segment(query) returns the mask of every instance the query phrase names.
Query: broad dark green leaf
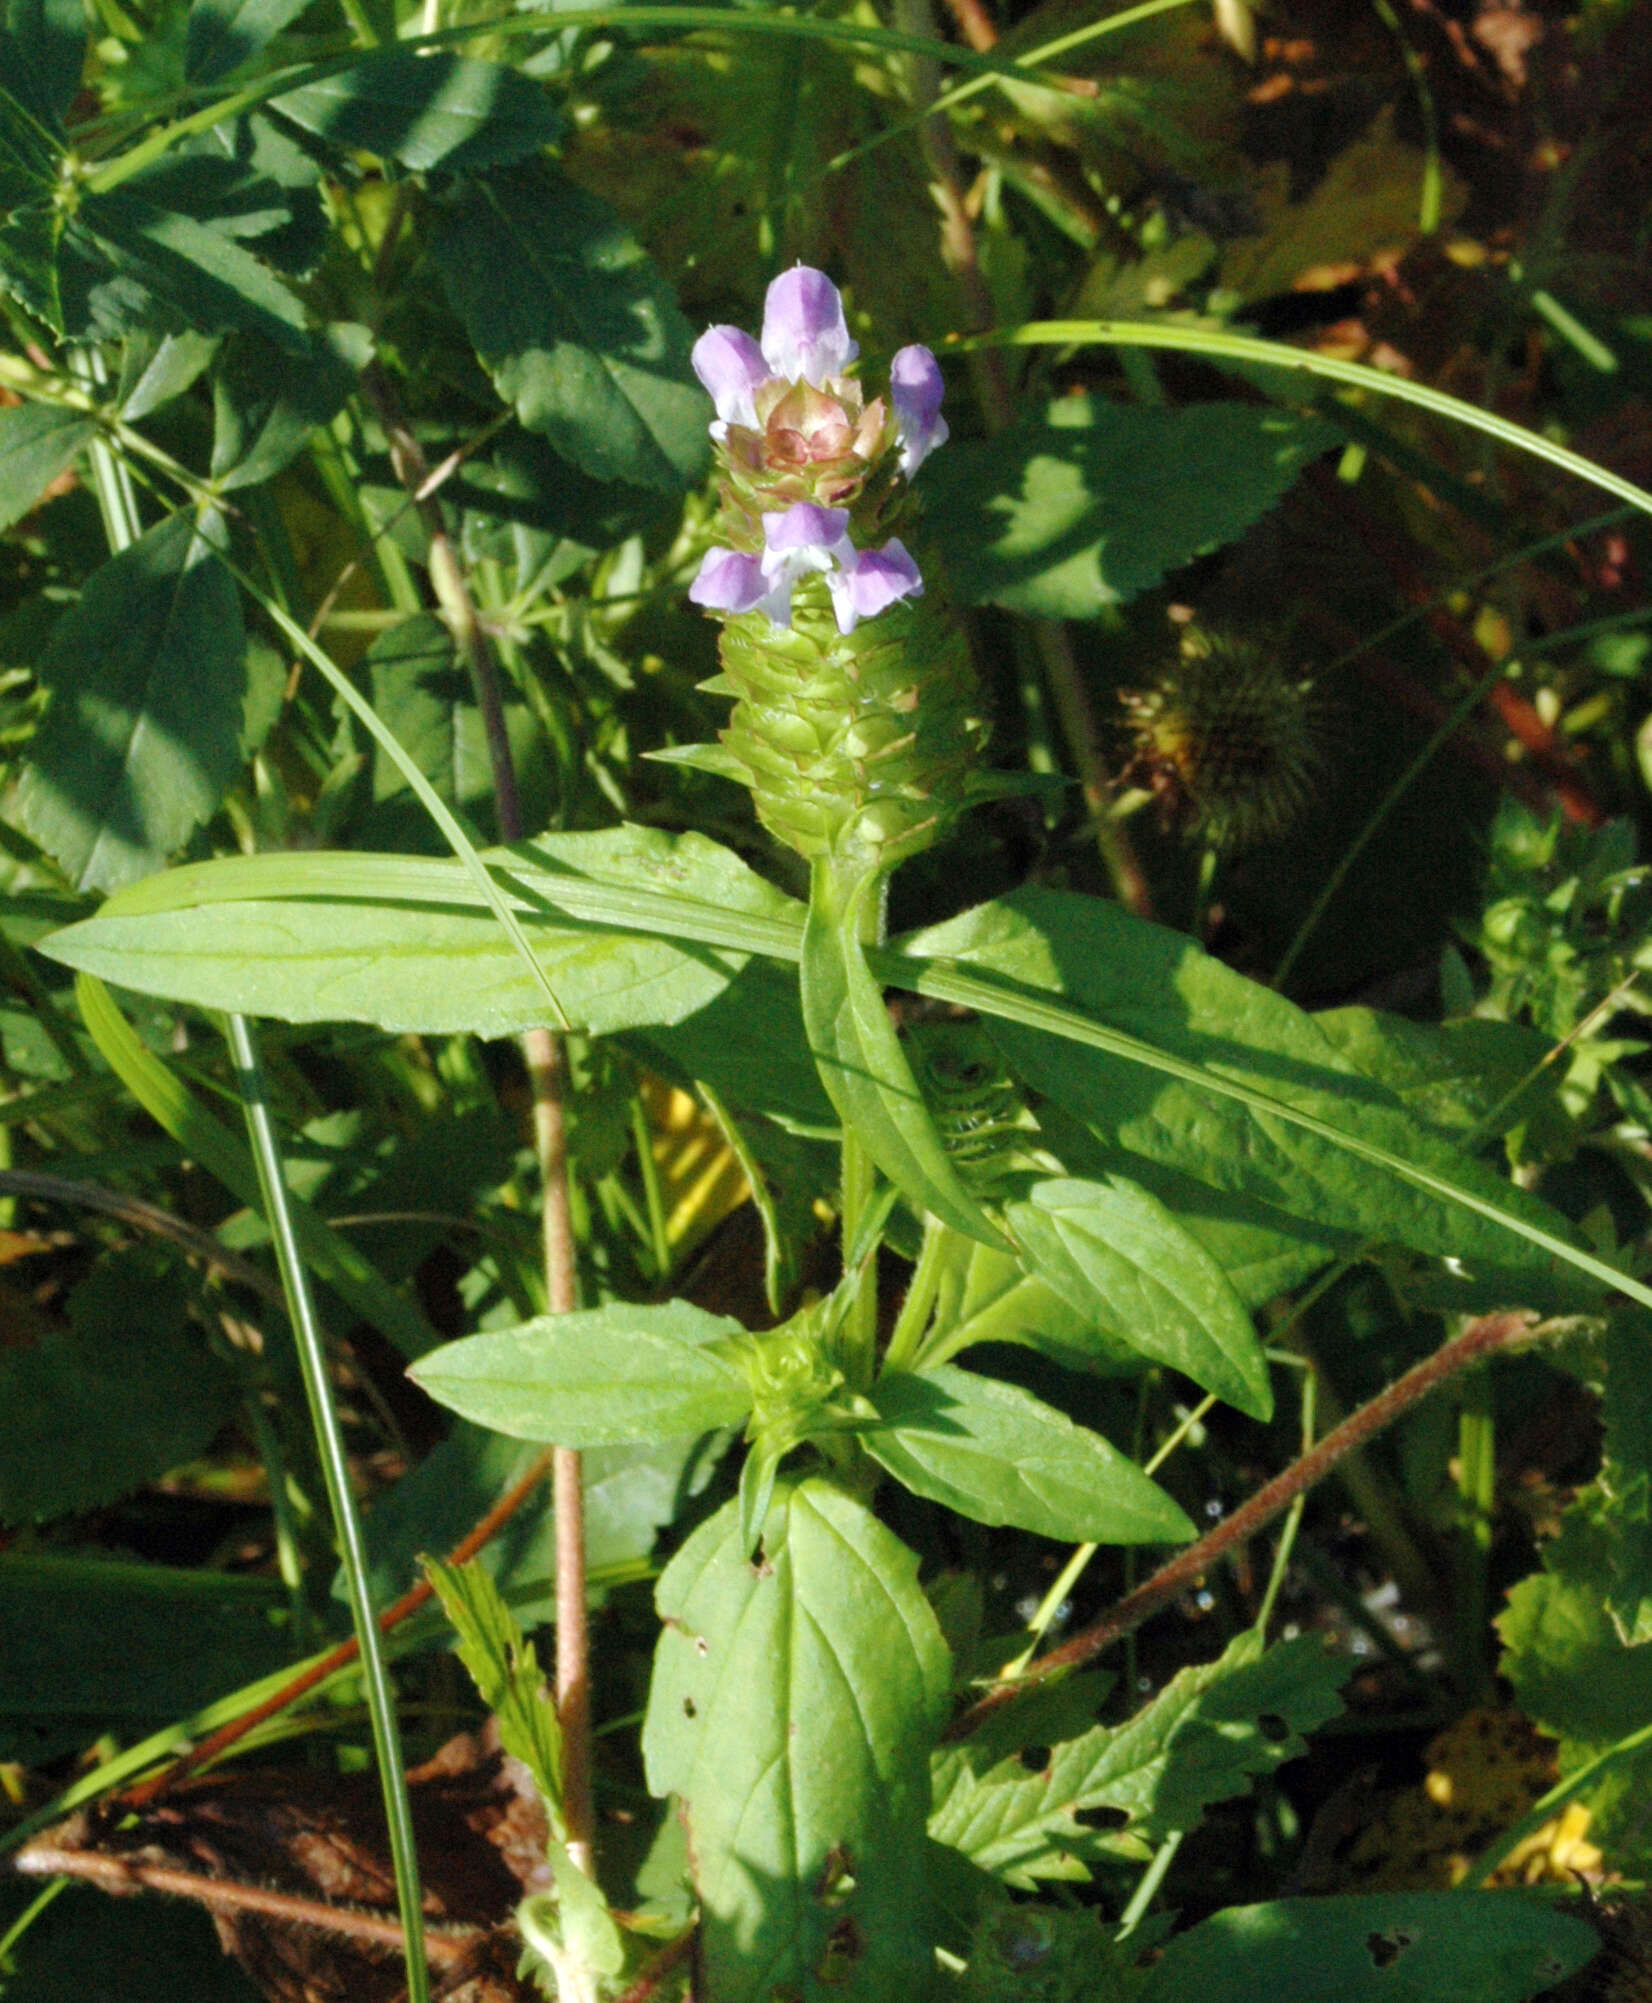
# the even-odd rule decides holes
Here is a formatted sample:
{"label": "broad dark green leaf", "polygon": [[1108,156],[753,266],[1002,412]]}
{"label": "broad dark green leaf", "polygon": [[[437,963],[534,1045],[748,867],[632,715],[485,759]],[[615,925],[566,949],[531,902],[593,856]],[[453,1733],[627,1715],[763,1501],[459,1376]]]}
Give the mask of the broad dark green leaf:
{"label": "broad dark green leaf", "polygon": [[859,1435],[870,1454],[906,1487],[979,1522],[1010,1525],[1064,1541],[1118,1544],[1161,1544],[1188,1540],[1196,1530],[1179,1506],[1110,1443],[1018,1387],[949,1366],[914,1374],[900,1373],[883,1378],[871,1396],[883,1423]]}
{"label": "broad dark green leaf", "polygon": [[186,23],[185,74],[190,81],[201,84],[213,83],[235,71],[254,56],[303,12],[310,0],[193,0]]}
{"label": "broad dark green leaf", "polygon": [[53,405],[38,404],[0,410],[0,529],[9,528],[33,509],[48,486],[71,465],[98,430],[92,420]]}
{"label": "broad dark green leaf", "polygon": [[1607,1607],[1621,1640],[1629,1647],[1652,1643],[1652,1338],[1652,1318],[1632,1309],[1615,1316],[1605,1338],[1606,1371],[1603,1404],[1605,1435],[1601,1473],[1602,1517],[1613,1540]]}
{"label": "broad dark green leaf", "polygon": [[[359,1019],[402,1030],[509,1034],[545,1021],[545,1000],[459,863],[336,853],[236,858],[178,869],[111,900],[98,917],[53,935],[47,953],[137,991],[292,1021]],[[576,1025],[598,1033],[682,1020],[721,998],[751,950],[797,953],[801,930],[801,907],[747,868],[732,852],[698,835],[624,827],[606,833],[550,837],[486,855],[508,891],[560,1001]]]}
{"label": "broad dark green leaf", "polygon": [[972,1242],[959,1247],[961,1266],[957,1310],[944,1329],[936,1328],[926,1340],[926,1360],[945,1362],[981,1342],[1007,1342],[1028,1347],[1070,1368],[1110,1375],[1137,1375],[1142,1370],[1142,1353],[1121,1339],[1091,1311],[1078,1309],[1039,1276],[1028,1273],[1021,1259],[1007,1249],[988,1248]]}
{"label": "broad dark green leaf", "polygon": [[745,1376],[709,1344],[739,1331],[739,1323],[675,1301],[657,1305],[613,1303],[601,1308],[539,1318],[509,1329],[475,1335],[446,1345],[417,1362],[409,1374],[433,1397],[462,1416],[508,1435],[577,1448],[658,1442],[740,1424],[751,1410],[751,1394]]}
{"label": "broad dark green leaf", "polygon": [[367,329],[348,323],[334,323],[303,352],[288,351],[252,333],[233,336],[221,356],[214,377],[213,479],[226,491],[258,483],[276,473],[300,451],[315,428],[330,421],[344,403],[372,349]]}
{"label": "broad dark green leaf", "polygon": [[[1250,1634],[1238,1636],[1215,1662],[1185,1668],[1123,1725],[1094,1727],[1053,1745],[1043,1766],[1031,1771],[1020,1755],[1021,1729],[1013,1713],[975,1738],[936,1753],[932,1836],[1013,1885],[1028,1889],[1041,1879],[1088,1877],[1088,1863],[1110,1856],[1142,1857],[1172,1832],[1196,1829],[1211,1804],[1243,1792],[1253,1780],[1305,1752],[1305,1736],[1341,1710],[1339,1691],[1353,1667],[1312,1636],[1284,1642],[1264,1652]],[[1106,1828],[1080,1818],[1097,1810],[1111,1810],[1124,1820]]]}
{"label": "broad dark green leaf", "polygon": [[240,727],[246,691],[245,640],[237,587],[191,515],[180,512],[97,570],[54,630],[37,672],[52,701],[29,751],[14,804],[19,822],[81,888],[110,889],[157,869],[215,807],[240,763]]}
{"label": "broad dark green leaf", "polygon": [[1139,1996],[1144,2003],[1318,2003],[1443,2003],[1520,2003],[1555,1985],[1599,1951],[1599,1935],[1584,1920],[1558,1911],[1549,1902],[1515,1893],[1412,1893],[1291,1899],[1219,1912],[1165,1945]]}
{"label": "broad dark green leaf", "polygon": [[[1384,1087],[1353,1068],[1300,1010],[1206,954],[1190,940],[1101,900],[1036,889],[976,909],[902,943],[904,952],[994,974],[1028,997],[1061,996],[1102,1023],[1260,1098],[1254,1102],[1213,1091],[1129,1056],[1053,1038],[1048,1033],[993,1015],[988,1029],[1019,1076],[1092,1129],[1105,1145],[1163,1163],[1221,1189],[1256,1198],[1314,1222],[1424,1251],[1548,1273],[1555,1259],[1507,1228],[1340,1146],[1332,1133],[1383,1151],[1565,1241],[1572,1235],[1565,1219],[1416,1122]],[[1282,1115],[1289,1108],[1333,1132],[1314,1132]]]}
{"label": "broad dark green leaf", "polygon": [[707,1992],[723,2003],[767,2003],[781,1993],[804,2003],[878,2003],[927,1992],[933,1964],[921,1892],[930,1788],[927,1756],[946,1704],[950,1662],[934,1616],[917,1584],[917,1559],[860,1503],[817,1478],[778,1491],[758,1565],[744,1546],[732,1501],[694,1534],[661,1577],[656,1600],[663,1623],[642,1741],[650,1789],[679,1797],[701,1908],[701,1957]]}
{"label": "broad dark green leaf", "polygon": [[[136,180],[127,187],[83,199],[59,249],[61,307],[70,330],[122,334],[157,320],[209,334],[240,328],[264,334],[277,345],[301,353],[307,348],[305,312],[298,298],[240,240],[248,219],[245,212],[206,220],[147,198]],[[275,228],[273,211],[265,211],[267,228]]]}
{"label": "broad dark green leaf", "polygon": [[39,1343],[10,1343],[0,1351],[0,1520],[12,1524],[38,1521],[106,1504],[203,1452],[234,1406],[238,1393],[234,1374],[208,1350],[204,1335],[189,1324],[187,1310],[193,1285],[181,1269],[140,1253],[109,1256],[84,1279],[68,1301],[69,1328],[47,1334]]}
{"label": "broad dark green leaf", "polygon": [[1058,398],[1041,418],[1025,418],[988,443],[955,443],[924,484],[928,526],[943,548],[954,589],[970,603],[994,602],[1034,617],[1086,619],[1149,588],[1169,571],[1239,535],[1280,498],[1308,462],[1341,443],[1341,434],[1320,420],[1232,402],[1180,408],[1116,403],[1084,393]]}
{"label": "broad dark green leaf", "polygon": [[[13,88],[0,88],[0,214],[7,218],[0,225],[0,287],[45,319],[55,331],[63,332],[63,314],[57,266],[58,247],[63,227],[63,213],[52,201],[64,146],[29,105],[12,93],[20,85],[33,101],[34,90],[22,74],[8,78]],[[22,69],[15,46],[8,44],[13,59],[7,70]]]}
{"label": "broad dark green leaf", "polygon": [[1219,1265],[1154,1195],[1119,1176],[1096,1180],[1047,1180],[1033,1185],[1025,1199],[1006,1206],[1005,1222],[1032,1269],[1067,1299],[1148,1356],[1176,1369],[1254,1418],[1268,1419],[1273,1403],[1266,1362],[1248,1315]]}
{"label": "broad dark green leaf", "polygon": [[608,205],[546,168],[533,167],[472,183],[453,200],[434,238],[435,258],[450,299],[501,395],[524,423],[590,476],[675,492],[697,484],[709,460],[708,402],[689,369],[690,333],[669,286]]}
{"label": "broad dark green leaf", "polygon": [[0,1652],[0,1757],[28,1759],[50,1745],[56,1751],[90,1742],[117,1722],[156,1726],[184,1715],[292,1659],[285,1593],[277,1579],[174,1568],[70,1551],[34,1554],[0,1553],[0,1628],[7,1640]]}
{"label": "broad dark green leaf", "polygon": [[4,45],[0,47],[0,82],[17,93],[42,122],[60,127],[80,83],[87,46],[87,16],[79,0],[6,0],[4,15]]}
{"label": "broad dark green leaf", "polygon": [[[557,137],[562,123],[544,90],[509,66],[446,53],[395,50],[370,54],[351,67],[276,98],[270,107],[307,131],[340,146],[365,150],[417,170],[439,167],[472,173],[534,154]],[[493,273],[497,281],[511,267],[500,266]]]}
{"label": "broad dark green leaf", "polygon": [[[1550,1040],[1528,1025],[1471,1017],[1439,1024],[1417,1022],[1365,1008],[1349,1007],[1315,1013],[1315,1027],[1360,1071],[1387,1086],[1415,1117],[1457,1138],[1472,1132],[1482,1139],[1504,1133],[1543,1106],[1552,1106],[1564,1077],[1559,1067],[1546,1062],[1552,1047]],[[1495,1114],[1494,1126],[1483,1124]]]}
{"label": "broad dark green leaf", "polygon": [[801,960],[801,1000],[808,1045],[829,1098],[877,1165],[910,1202],[966,1236],[992,1246],[1003,1242],[951,1163],[888,1014],[880,986],[871,975],[860,940],[863,912],[875,907],[883,892],[881,875],[838,873],[829,861],[815,864]]}

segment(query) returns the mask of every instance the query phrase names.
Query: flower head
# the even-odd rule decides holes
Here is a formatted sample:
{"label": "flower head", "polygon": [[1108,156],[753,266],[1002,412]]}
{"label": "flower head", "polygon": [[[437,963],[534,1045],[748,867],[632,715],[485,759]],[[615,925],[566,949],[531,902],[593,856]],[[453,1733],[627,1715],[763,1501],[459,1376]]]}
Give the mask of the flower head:
{"label": "flower head", "polygon": [[924,588],[917,567],[900,538],[887,536],[875,547],[858,548],[850,532],[853,522],[868,542],[894,522],[901,485],[948,436],[939,411],[944,386],[934,355],[921,345],[903,348],[893,359],[889,399],[871,398],[845,372],[858,356],[837,288],[824,273],[799,264],[777,276],[768,289],[760,341],[734,326],[712,326],[694,346],[693,367],[716,407],[711,430],[726,472],[724,531],[733,545],[708,552],[689,596],[710,610],[733,614],[762,610],[777,627],[790,625],[793,589],[810,574],[822,575],[842,634]]}

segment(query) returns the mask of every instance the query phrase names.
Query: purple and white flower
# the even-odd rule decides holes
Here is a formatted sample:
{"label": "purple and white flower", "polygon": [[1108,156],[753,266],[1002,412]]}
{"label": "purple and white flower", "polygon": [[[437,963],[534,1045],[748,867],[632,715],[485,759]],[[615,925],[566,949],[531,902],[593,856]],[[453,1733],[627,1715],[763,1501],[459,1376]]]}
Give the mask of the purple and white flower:
{"label": "purple and white flower", "polygon": [[800,264],[776,277],[767,290],[761,342],[762,352],[774,375],[789,382],[805,381],[824,389],[830,379],[840,377],[861,350],[849,334],[838,289],[824,273]]}
{"label": "purple and white flower", "polygon": [[862,618],[871,618],[902,598],[923,593],[922,575],[898,538],[875,551],[857,551],[849,537],[849,511],[799,503],[764,518],[765,550],[760,557],[718,548],[707,553],[689,593],[692,603],[735,614],[761,609],[775,625],[790,626],[792,594],[797,584],[810,575],[823,572],[840,633],[850,634]]}
{"label": "purple and white flower", "polygon": [[945,386],[935,356],[927,347],[915,344],[900,349],[893,358],[890,371],[891,399],[901,451],[899,461],[901,472],[910,478],[931,452],[946,441],[950,429],[939,413]]}
{"label": "purple and white flower", "polygon": [[770,375],[762,350],[749,334],[733,326],[713,325],[698,339],[692,352],[692,367],[714,402],[718,418],[710,427],[714,440],[721,443],[731,423],[756,428],[758,423],[753,393]]}

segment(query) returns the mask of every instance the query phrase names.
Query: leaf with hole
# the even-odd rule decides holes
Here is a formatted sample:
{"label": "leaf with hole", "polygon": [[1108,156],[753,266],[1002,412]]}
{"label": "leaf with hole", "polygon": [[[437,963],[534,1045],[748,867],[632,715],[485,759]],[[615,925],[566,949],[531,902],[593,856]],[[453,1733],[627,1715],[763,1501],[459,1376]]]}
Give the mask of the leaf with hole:
{"label": "leaf with hole", "polygon": [[642,1742],[650,1789],[678,1797],[701,1906],[700,1952],[707,1991],[726,2003],[765,2003],[782,1993],[806,2003],[887,2003],[890,1996],[925,1993],[934,1960],[923,1893],[924,1826],[929,1804],[928,1750],[943,1716],[949,1681],[948,1651],[917,1579],[917,1559],[861,1503],[817,1477],[778,1488],[758,1563],[738,1534],[738,1504],[730,1502],[688,1540],[659,1581],[657,1601],[662,1623]]}

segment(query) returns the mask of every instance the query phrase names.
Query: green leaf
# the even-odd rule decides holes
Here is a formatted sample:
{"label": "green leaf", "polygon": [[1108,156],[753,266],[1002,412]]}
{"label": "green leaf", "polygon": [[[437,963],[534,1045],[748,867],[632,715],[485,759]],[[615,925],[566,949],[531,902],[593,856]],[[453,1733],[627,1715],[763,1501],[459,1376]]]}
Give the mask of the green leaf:
{"label": "green leaf", "polygon": [[154,333],[136,333],[124,343],[116,399],[123,419],[134,424],[181,395],[207,369],[218,349],[218,338],[188,331],[156,337]]}
{"label": "green leaf", "polygon": [[[1010,992],[991,1001],[990,1032],[1019,1076],[1093,1131],[1105,1146],[1158,1161],[1212,1185],[1335,1228],[1448,1256],[1550,1272],[1555,1252],[1531,1247],[1514,1227],[1523,1223],[1564,1242],[1571,1229],[1557,1213],[1420,1126],[1386,1089],[1351,1066],[1301,1010],[1207,955],[1191,940],[1097,899],[1031,888],[900,942],[903,953],[990,974]],[[1014,997],[1063,996],[1099,1024],[1152,1047],[1135,1054],[1050,1037],[1036,1010],[1015,1007]],[[1511,1219],[1507,1225],[1450,1199],[1438,1185],[1447,1183]],[[988,1007],[990,998],[955,982],[949,991]],[[1032,1013],[1040,1027],[1010,1018]]]}
{"label": "green leaf", "polygon": [[[171,871],[112,898],[98,917],[54,934],[42,951],[140,992],[290,1021],[363,1020],[402,1030],[503,1036],[545,1021],[545,999],[459,862],[337,853],[230,858]],[[623,827],[605,833],[551,837],[486,854],[573,1023],[595,1033],[680,1021],[723,996],[750,951],[799,951],[801,908],[722,847],[698,835]]]}
{"label": "green leaf", "polygon": [[[1184,1668],[1125,1724],[1096,1727],[1052,1746],[1042,1767],[1032,1772],[1020,1755],[1021,1723],[1014,1710],[971,1740],[937,1753],[930,1835],[1016,1887],[1031,1888],[1040,1878],[1086,1878],[1088,1863],[1107,1856],[1141,1857],[1173,1831],[1192,1831],[1211,1804],[1244,1792],[1254,1779],[1305,1752],[1305,1736],[1342,1709],[1338,1693],[1353,1665],[1329,1652],[1317,1637],[1301,1637],[1262,1652],[1252,1634],[1238,1636],[1215,1662]],[[1127,1818],[1118,1828],[1098,1829],[1080,1818],[1101,1809]]]}
{"label": "green leaf", "polygon": [[1605,1441],[1599,1480],[1602,1500],[1601,1517],[1613,1541],[1606,1606],[1620,1638],[1628,1647],[1652,1642],[1652,1367],[1652,1319],[1632,1309],[1615,1316],[1606,1336],[1606,1369],[1603,1406]]}
{"label": "green leaf", "polygon": [[879,1168],[913,1204],[967,1237],[992,1246],[1003,1241],[953,1167],[889,1017],[881,989],[868,968],[861,942],[864,914],[882,899],[882,876],[875,872],[852,876],[825,859],[814,864],[801,961],[802,1012],[809,1045],[828,1096]]}
{"label": "green leaf", "polygon": [[1586,1922],[1519,1893],[1411,1893],[1291,1899],[1221,1911],[1167,1944],[1147,1978],[1138,2003],[1302,2003],[1439,2003],[1519,2003],[1556,1984],[1599,1951],[1599,1935]]}
{"label": "green leaf", "polygon": [[[264,334],[277,345],[301,354],[309,345],[303,304],[238,238],[247,232],[245,215],[203,219],[144,196],[145,181],[135,178],[128,186],[83,199],[66,234],[60,260],[72,249],[75,261],[63,264],[60,279],[65,320],[71,333],[121,332],[153,322],[158,307],[177,322],[206,334],[240,328]],[[170,194],[169,182],[159,182],[155,194]],[[265,211],[267,228],[275,226],[273,212]]]}
{"label": "green leaf", "polygon": [[1008,1342],[1028,1347],[1074,1369],[1110,1374],[1139,1375],[1142,1355],[1101,1323],[1093,1312],[1079,1310],[1042,1278],[1028,1273],[1020,1259],[1009,1251],[968,1243],[959,1246],[962,1267],[956,1312],[925,1338],[925,1361],[940,1363],[981,1342]]}
{"label": "green leaf", "polygon": [[163,1724],[291,1660],[285,1593],[276,1578],[174,1568],[60,1550],[40,1554],[0,1553],[0,1624],[7,1641],[0,1653],[0,1758],[28,1758],[49,1744],[59,1751],[85,1744],[119,1724]]}
{"label": "green leaf", "polygon": [[214,375],[214,430],[211,471],[219,490],[227,491],[261,482],[279,471],[302,449],[314,429],[329,422],[343,406],[372,350],[368,330],[350,323],[335,323],[301,352],[293,352],[251,334],[237,335],[227,344]]}
{"label": "green leaf", "polygon": [[578,1448],[667,1440],[743,1423],[752,1403],[745,1376],[712,1346],[720,1338],[739,1332],[739,1323],[675,1301],[641,1306],[616,1302],[597,1309],[540,1317],[516,1327],[460,1339],[421,1359],[410,1374],[435,1399],[467,1418],[514,1436]]}
{"label": "green leaf", "polygon": [[[0,226],[0,286],[46,320],[56,333],[64,330],[57,259],[64,218],[53,199],[64,146],[41,119],[8,89],[0,88],[0,214],[7,218]],[[20,52],[12,47],[8,75],[33,97],[26,66],[21,77],[15,74]]]}
{"label": "green leaf", "polygon": [[1499,1669],[1512,1685],[1522,1710],[1553,1735],[1590,1747],[1606,1747],[1645,1725],[1652,1712],[1652,1641],[1626,1647],[1609,1608],[1621,1548],[1598,1489],[1588,1489],[1565,1514],[1560,1533],[1544,1549],[1543,1568],[1510,1588],[1506,1606],[1496,1623],[1504,1646]]}
{"label": "green leaf", "polygon": [[367,151],[420,171],[434,168],[471,173],[533,154],[559,136],[562,122],[541,86],[509,66],[443,52],[393,51],[371,54],[352,66],[272,100],[271,109],[334,145]]}
{"label": "green leaf", "polygon": [[246,689],[245,642],[238,592],[226,568],[208,545],[212,526],[184,512],[171,517],[99,568],[55,627],[37,672],[52,702],[30,747],[14,803],[18,821],[79,887],[109,889],[157,869],[215,807],[240,763],[239,735]]}
{"label": "green leaf", "polygon": [[458,1636],[455,1649],[489,1711],[496,1716],[503,1750],[523,1762],[548,1805],[561,1803],[562,1740],[556,1709],[533,1647],[487,1570],[475,1559],[457,1568],[427,1557],[423,1568]]}
{"label": "green leaf", "polygon": [[7,1416],[0,1434],[0,1522],[24,1523],[99,1507],[203,1452],[233,1408],[238,1390],[233,1373],[208,1351],[203,1334],[190,1327],[186,1312],[194,1289],[185,1271],[141,1253],[108,1256],[79,1285],[66,1304],[70,1328],[47,1333],[40,1342],[0,1346],[0,1408]]}
{"label": "green leaf", "polygon": [[[458,1420],[445,1440],[374,1505],[364,1525],[374,1597],[386,1604],[407,1589],[417,1575],[420,1553],[452,1549],[505,1492],[523,1477],[541,1449]],[[609,1579],[634,1574],[652,1552],[657,1536],[702,1482],[711,1463],[689,1438],[657,1446],[598,1448],[582,1456],[587,1562],[596,1605]],[[555,1524],[548,1482],[484,1548],[479,1558],[528,1626],[554,1619]],[[341,1583],[335,1582],[334,1599],[345,1598]]]}
{"label": "green leaf", "polygon": [[97,433],[96,423],[78,413],[42,403],[0,410],[0,529],[9,528],[37,505],[47,487],[65,471]]}
{"label": "green leaf", "polygon": [[195,84],[213,84],[239,69],[303,12],[310,0],[193,0],[186,22],[185,49],[185,77]]}
{"label": "green leaf", "polygon": [[499,392],[528,429],[544,434],[557,451],[594,478],[677,492],[697,484],[709,461],[708,402],[689,369],[690,333],[668,285],[607,204],[540,166],[471,183],[453,200],[434,238],[434,254],[448,295]]}
{"label": "green leaf", "polygon": [[954,589],[970,603],[994,602],[1036,618],[1088,618],[1139,593],[1191,559],[1237,537],[1281,497],[1307,463],[1343,442],[1340,433],[1322,421],[1232,402],[1179,408],[1116,403],[1081,392],[1052,401],[1042,418],[1025,418],[990,442],[954,444],[944,469],[925,480],[926,524],[943,548]]}
{"label": "green leaf", "polygon": [[1183,1510],[1118,1449],[1020,1388],[947,1365],[915,1374],[899,1373],[882,1378],[871,1397],[883,1423],[859,1435],[868,1452],[906,1487],[975,1520],[991,1525],[1008,1524],[1066,1541],[1124,1544],[1179,1542],[1197,1534]]}
{"label": "green leaf", "polygon": [[1255,1419],[1269,1419],[1273,1401],[1266,1361],[1247,1313],[1219,1265],[1154,1196],[1132,1182],[1110,1175],[1104,1180],[1048,1180],[1033,1185],[1026,1200],[1006,1206],[1005,1223],[1037,1273],[1075,1307],[1088,1313],[1145,1354],[1180,1371]]}
{"label": "green leaf", "polygon": [[86,15],[79,0],[5,0],[3,71],[7,87],[17,89],[36,116],[48,124],[60,126],[80,84],[88,40]]}
{"label": "green leaf", "polygon": [[738,1536],[738,1506],[731,1502],[694,1534],[660,1579],[656,1602],[663,1622],[642,1741],[650,1789],[679,1796],[702,1911],[701,1956],[706,1992],[724,2003],[767,2003],[784,1992],[804,2003],[879,2003],[928,1990],[933,1958],[923,1910],[924,1825],[929,1803],[928,1751],[944,1712],[950,1675],[946,1646],[917,1581],[917,1559],[861,1504],[818,1478],[791,1488],[781,1483],[759,1565]]}
{"label": "green leaf", "polygon": [[[1415,1117],[1455,1137],[1475,1132],[1481,1139],[1506,1132],[1542,1107],[1553,1107],[1565,1074],[1548,1061],[1552,1041],[1528,1025],[1471,1017],[1440,1024],[1422,1023],[1360,1007],[1317,1012],[1312,1019],[1322,1034],[1363,1073],[1387,1086]],[[1483,1123],[1495,1112],[1496,1126],[1488,1129]]]}

